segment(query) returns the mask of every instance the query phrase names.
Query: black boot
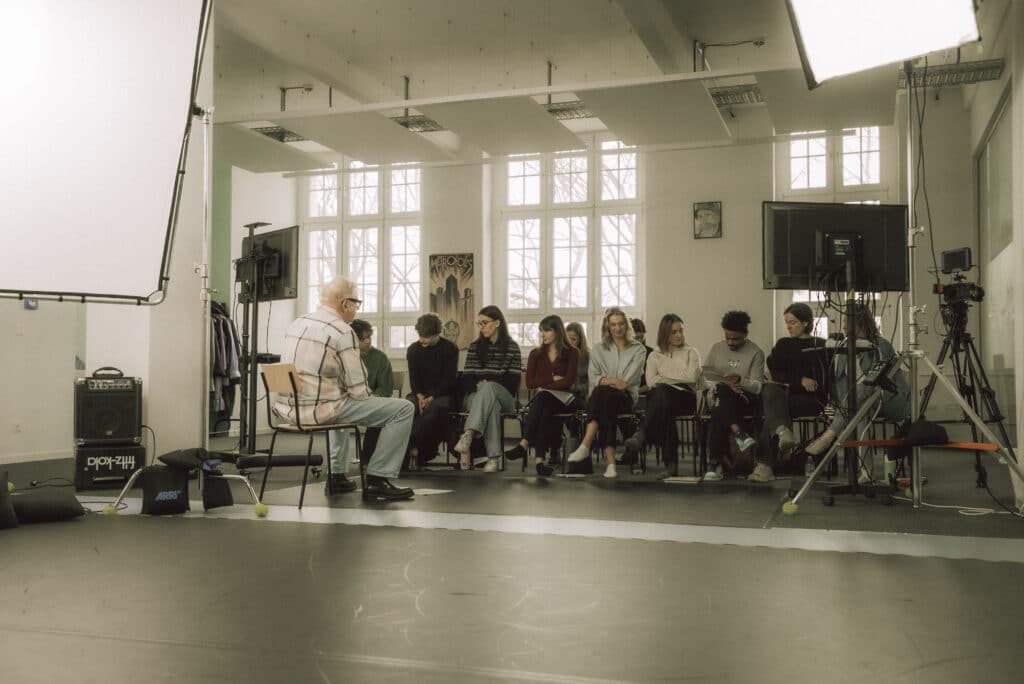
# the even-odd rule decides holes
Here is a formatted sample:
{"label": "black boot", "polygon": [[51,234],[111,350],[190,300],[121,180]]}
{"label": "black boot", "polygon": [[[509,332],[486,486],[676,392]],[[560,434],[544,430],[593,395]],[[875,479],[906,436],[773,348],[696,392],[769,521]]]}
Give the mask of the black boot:
{"label": "black boot", "polygon": [[541,462],[535,464],[537,475],[545,477],[552,475],[554,470],[551,466]]}
{"label": "black boot", "polygon": [[412,498],[414,494],[413,489],[409,488],[395,487],[387,478],[383,477],[368,475],[366,477],[366,487],[363,493],[363,498],[367,499],[371,498],[389,500],[402,500]]}
{"label": "black boot", "polygon": [[509,450],[505,451],[505,459],[513,461],[518,460],[524,458],[527,454],[526,449],[520,445],[518,443],[515,447]]}
{"label": "black boot", "polygon": [[325,484],[325,495],[328,496],[355,491],[358,485],[353,481],[348,479],[345,474],[331,473]]}

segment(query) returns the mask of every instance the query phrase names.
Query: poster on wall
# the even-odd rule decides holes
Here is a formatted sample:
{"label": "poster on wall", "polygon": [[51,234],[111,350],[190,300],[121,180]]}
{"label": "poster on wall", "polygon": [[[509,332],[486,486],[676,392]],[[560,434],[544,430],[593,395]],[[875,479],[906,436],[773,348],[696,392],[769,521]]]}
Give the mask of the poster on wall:
{"label": "poster on wall", "polygon": [[710,202],[697,202],[693,204],[694,239],[713,238],[722,238],[722,204],[720,200]]}
{"label": "poster on wall", "polygon": [[474,323],[476,311],[474,296],[474,262],[472,253],[429,255],[429,286],[430,310],[438,314],[442,321],[442,336],[456,344],[461,349],[467,348],[475,338],[476,334]]}

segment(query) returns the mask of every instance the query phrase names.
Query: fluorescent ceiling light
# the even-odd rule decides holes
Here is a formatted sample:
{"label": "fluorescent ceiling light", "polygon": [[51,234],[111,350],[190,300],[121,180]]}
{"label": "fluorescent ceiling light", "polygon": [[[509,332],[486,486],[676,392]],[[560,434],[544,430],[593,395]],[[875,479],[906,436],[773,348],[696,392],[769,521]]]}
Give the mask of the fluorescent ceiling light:
{"label": "fluorescent ceiling light", "polygon": [[972,0],[786,0],[809,88],[814,88],[829,79],[909,59],[932,52],[956,47],[980,39]]}

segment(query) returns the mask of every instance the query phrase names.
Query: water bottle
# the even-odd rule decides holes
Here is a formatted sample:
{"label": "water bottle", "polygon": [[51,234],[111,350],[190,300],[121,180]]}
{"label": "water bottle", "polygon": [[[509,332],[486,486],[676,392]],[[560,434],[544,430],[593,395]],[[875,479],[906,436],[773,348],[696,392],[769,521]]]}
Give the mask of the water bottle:
{"label": "water bottle", "polygon": [[808,454],[805,464],[805,477],[809,478],[813,474],[815,469],[814,457]]}

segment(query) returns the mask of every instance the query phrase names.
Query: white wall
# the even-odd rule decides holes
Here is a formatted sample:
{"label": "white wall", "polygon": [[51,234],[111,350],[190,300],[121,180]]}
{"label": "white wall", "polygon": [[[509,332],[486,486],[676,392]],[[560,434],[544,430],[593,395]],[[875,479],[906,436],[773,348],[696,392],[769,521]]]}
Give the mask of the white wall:
{"label": "white wall", "polygon": [[0,393],[0,464],[70,456],[72,449],[74,380],[82,374],[75,368],[75,358],[80,346],[78,329],[85,316],[85,307],[80,304],[40,301],[38,310],[25,310],[21,301],[0,298],[0,331],[5,331],[0,346],[0,368],[4,369],[5,392]]}
{"label": "white wall", "polygon": [[[703,150],[648,152],[643,157],[646,186],[646,249],[640,268],[646,272],[646,320],[650,339],[655,338],[659,318],[670,311],[683,317],[687,341],[705,357],[713,344],[722,339],[721,316],[728,310],[746,310],[753,320],[749,338],[767,352],[774,342],[772,334],[772,293],[762,289],[761,202],[772,199],[772,153],[770,143]],[[722,201],[722,239],[693,239],[693,202]]]}

